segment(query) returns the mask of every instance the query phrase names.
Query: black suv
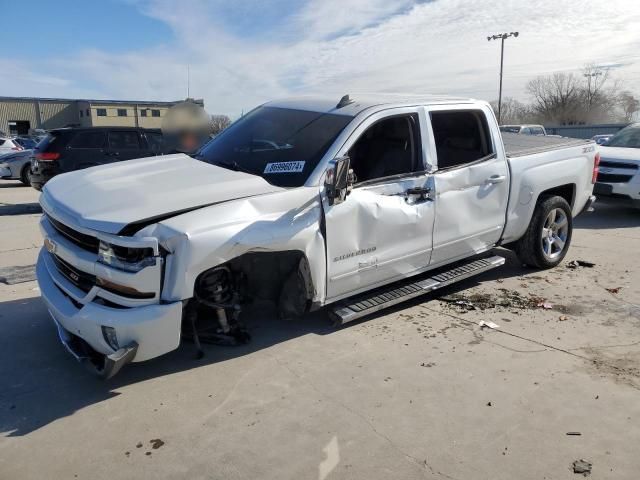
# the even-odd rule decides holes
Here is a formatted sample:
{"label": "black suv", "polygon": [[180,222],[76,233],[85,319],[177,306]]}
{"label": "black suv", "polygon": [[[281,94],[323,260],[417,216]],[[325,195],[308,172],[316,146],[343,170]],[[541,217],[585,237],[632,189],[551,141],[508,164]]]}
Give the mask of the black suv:
{"label": "black suv", "polygon": [[40,191],[45,183],[57,174],[73,171],[95,166],[137,158],[160,155],[168,152],[162,133],[159,129],[147,129],[132,127],[93,127],[89,128],[65,128],[53,130],[37,145],[31,166],[31,185]]}

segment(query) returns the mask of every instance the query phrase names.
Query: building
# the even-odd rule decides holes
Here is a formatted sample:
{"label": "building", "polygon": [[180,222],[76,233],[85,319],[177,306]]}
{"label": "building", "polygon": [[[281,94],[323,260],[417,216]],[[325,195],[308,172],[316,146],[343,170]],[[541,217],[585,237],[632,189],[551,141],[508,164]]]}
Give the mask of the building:
{"label": "building", "polygon": [[[33,129],[42,129],[47,130],[55,128],[74,126],[90,127],[95,126],[136,126],[148,128],[160,128],[162,120],[168,109],[181,101],[167,102],[72,99],[17,97],[0,97],[0,131],[11,135],[26,134]],[[204,101],[200,99],[192,101],[204,107]]]}

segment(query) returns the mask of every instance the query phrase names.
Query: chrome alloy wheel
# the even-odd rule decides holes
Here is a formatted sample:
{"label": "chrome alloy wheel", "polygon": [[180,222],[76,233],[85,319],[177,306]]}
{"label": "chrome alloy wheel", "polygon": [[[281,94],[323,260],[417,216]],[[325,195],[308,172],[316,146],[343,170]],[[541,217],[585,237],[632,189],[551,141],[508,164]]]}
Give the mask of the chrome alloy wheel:
{"label": "chrome alloy wheel", "polygon": [[561,255],[564,249],[568,234],[569,229],[568,220],[565,212],[559,208],[555,208],[550,211],[545,220],[541,234],[541,241],[543,253],[548,260],[552,260]]}

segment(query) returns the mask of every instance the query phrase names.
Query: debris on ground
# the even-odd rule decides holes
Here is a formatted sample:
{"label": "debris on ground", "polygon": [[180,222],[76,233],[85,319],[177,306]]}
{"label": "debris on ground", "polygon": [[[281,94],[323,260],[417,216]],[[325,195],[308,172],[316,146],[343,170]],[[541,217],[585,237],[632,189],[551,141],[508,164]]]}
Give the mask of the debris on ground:
{"label": "debris on ground", "polygon": [[592,467],[592,464],[582,459],[573,462],[573,472],[577,474],[581,474],[586,477],[586,476],[590,475]]}
{"label": "debris on ground", "polygon": [[142,442],[138,442],[136,445],[136,448],[141,448],[143,446]]}
{"label": "debris on ground", "polygon": [[420,364],[420,366],[425,367],[432,367],[436,365],[436,363],[434,362],[424,363],[424,362]]}
{"label": "debris on ground", "polygon": [[486,405],[490,407],[492,406],[492,402],[490,400]]}
{"label": "debris on ground", "polygon": [[593,268],[596,264],[594,263],[582,260],[572,260],[574,261],[567,262],[566,265],[567,268],[574,269],[580,267],[589,268]]}
{"label": "debris on ground", "polygon": [[559,321],[565,321],[569,318],[565,315],[561,315],[559,318]]}
{"label": "debris on ground", "polygon": [[540,308],[547,309],[552,309],[553,307],[553,305],[549,303],[542,301],[543,302],[538,302],[537,306]]}
{"label": "debris on ground", "polygon": [[461,293],[457,293],[440,297],[439,300],[446,303],[451,307],[462,313],[474,310],[485,310],[500,307],[508,309],[529,309],[536,308],[538,303],[545,300],[532,295],[525,296],[516,291],[503,288],[499,288],[497,294],[479,293],[469,294]]}
{"label": "debris on ground", "polygon": [[35,274],[35,265],[29,265],[27,266],[13,266],[0,268],[0,283],[4,283],[8,285],[11,285],[33,281],[36,279]]}
{"label": "debris on ground", "polygon": [[158,449],[166,443],[160,439],[151,439],[150,442],[152,446],[152,449]]}
{"label": "debris on ground", "polygon": [[480,328],[489,327],[487,328],[495,329],[499,329],[500,327],[496,323],[489,321],[485,321],[483,320],[479,322],[479,324]]}
{"label": "debris on ground", "polygon": [[581,432],[567,432],[566,435],[569,436],[581,436]]}
{"label": "debris on ground", "polygon": [[612,288],[605,288],[609,293],[616,294],[620,291],[622,287],[616,287]]}

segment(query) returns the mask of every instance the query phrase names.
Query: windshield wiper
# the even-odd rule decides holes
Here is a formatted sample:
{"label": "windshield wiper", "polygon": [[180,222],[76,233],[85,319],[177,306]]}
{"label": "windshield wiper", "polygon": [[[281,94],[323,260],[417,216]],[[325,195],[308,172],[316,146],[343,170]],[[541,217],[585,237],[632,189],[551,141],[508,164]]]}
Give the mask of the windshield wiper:
{"label": "windshield wiper", "polygon": [[231,162],[217,162],[213,164],[219,166],[235,171],[239,171],[253,175],[259,176],[256,172],[239,165],[237,161],[233,161]]}

